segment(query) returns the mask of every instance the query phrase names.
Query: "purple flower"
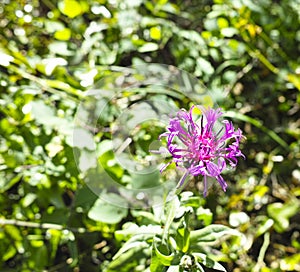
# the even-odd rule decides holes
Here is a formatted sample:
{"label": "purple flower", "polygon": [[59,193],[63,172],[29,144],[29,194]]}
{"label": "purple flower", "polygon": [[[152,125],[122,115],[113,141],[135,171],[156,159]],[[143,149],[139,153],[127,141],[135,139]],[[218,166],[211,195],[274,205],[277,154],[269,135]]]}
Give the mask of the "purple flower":
{"label": "purple flower", "polygon": [[176,117],[171,119],[166,132],[159,136],[167,138],[167,149],[172,156],[172,160],[161,168],[161,173],[170,163],[174,162],[178,168],[186,170],[178,185],[178,188],[182,187],[186,178],[189,174],[195,176],[203,175],[204,187],[204,196],[207,196],[207,177],[213,177],[218,181],[224,191],[226,191],[227,185],[221,174],[228,165],[235,168],[238,162],[237,157],[241,157],[245,158],[239,148],[240,141],[243,137],[242,133],[240,129],[235,130],[232,123],[227,120],[222,121],[222,126],[217,128],[217,121],[222,115],[221,109],[215,109],[200,107],[202,115],[198,122],[195,122],[192,116],[192,111],[195,106],[192,106],[189,112],[183,109],[179,110]]}

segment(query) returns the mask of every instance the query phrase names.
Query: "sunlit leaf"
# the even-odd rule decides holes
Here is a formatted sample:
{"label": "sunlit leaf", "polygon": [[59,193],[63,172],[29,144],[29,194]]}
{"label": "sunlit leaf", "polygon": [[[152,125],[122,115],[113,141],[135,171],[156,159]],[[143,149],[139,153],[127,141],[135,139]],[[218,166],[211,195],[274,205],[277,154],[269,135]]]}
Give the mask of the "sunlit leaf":
{"label": "sunlit leaf", "polygon": [[71,35],[71,30],[68,28],[64,28],[64,29],[56,31],[54,35],[55,38],[59,40],[66,41],[70,39]]}
{"label": "sunlit leaf", "polygon": [[[96,221],[103,222],[110,224],[115,224],[119,222],[124,218],[126,217],[128,213],[128,209],[123,207],[126,207],[126,202],[121,198],[118,195],[110,193],[108,195],[111,202],[109,203],[101,199],[102,198],[97,199],[93,206],[88,213],[88,217]],[[122,202],[124,203],[122,207],[117,204],[121,202]]]}
{"label": "sunlit leaf", "polygon": [[146,43],[140,47],[139,46],[138,51],[142,53],[155,51],[158,50],[159,47],[158,44],[149,42],[147,43]]}
{"label": "sunlit leaf", "polygon": [[276,230],[280,233],[284,231],[288,228],[290,224],[289,219],[296,214],[299,210],[300,205],[299,201],[294,200],[296,201],[291,201],[284,204],[279,202],[271,203],[273,204],[268,205],[267,210],[267,211],[269,215],[275,222],[274,226]]}
{"label": "sunlit leaf", "polygon": [[242,212],[234,212],[230,214],[229,219],[229,224],[234,227],[237,227],[243,224],[245,224],[249,222],[250,218],[246,213]]}
{"label": "sunlit leaf", "polygon": [[284,271],[299,271],[300,269],[300,253],[298,253],[280,260],[280,268]]}
{"label": "sunlit leaf", "polygon": [[202,229],[191,231],[190,236],[190,238],[191,244],[196,243],[220,243],[222,238],[223,239],[227,237],[233,235],[235,236],[239,236],[240,234],[237,230],[229,228],[229,227],[222,225],[212,224]]}
{"label": "sunlit leaf", "polygon": [[123,245],[123,246],[117,253],[113,258],[108,267],[113,270],[119,270],[125,268],[123,267],[127,267],[127,269],[129,269],[135,266],[137,260],[142,257],[142,258],[145,257],[145,251],[150,250],[149,245],[146,241],[140,241],[136,240],[138,241],[129,241]]}
{"label": "sunlit leaf", "polygon": [[207,226],[212,223],[213,218],[213,214],[210,209],[204,209],[203,207],[199,207],[196,212],[198,220],[203,220],[204,225]]}
{"label": "sunlit leaf", "polygon": [[213,260],[206,255],[202,253],[193,253],[193,255],[196,259],[198,262],[203,263],[206,267],[218,270],[219,271],[227,272],[227,270],[219,263]]}
{"label": "sunlit leaf", "polygon": [[0,65],[2,66],[6,66],[10,65],[10,61],[11,63],[14,59],[13,57],[4,53],[0,52]]}
{"label": "sunlit leaf", "polygon": [[156,245],[155,240],[154,239],[153,245],[154,253],[152,254],[155,254],[159,260],[161,264],[163,264],[165,266],[169,266],[174,258],[174,254],[173,253],[169,254],[166,252],[163,251],[167,251],[167,247],[166,249],[163,245],[159,246]]}
{"label": "sunlit leaf", "polygon": [[158,27],[151,27],[150,30],[150,35],[152,39],[159,40],[161,39],[161,29]]}
{"label": "sunlit leaf", "polygon": [[80,2],[75,0],[63,0],[61,1],[60,1],[58,6],[61,12],[71,18],[73,18],[81,14],[82,12],[82,8]]}

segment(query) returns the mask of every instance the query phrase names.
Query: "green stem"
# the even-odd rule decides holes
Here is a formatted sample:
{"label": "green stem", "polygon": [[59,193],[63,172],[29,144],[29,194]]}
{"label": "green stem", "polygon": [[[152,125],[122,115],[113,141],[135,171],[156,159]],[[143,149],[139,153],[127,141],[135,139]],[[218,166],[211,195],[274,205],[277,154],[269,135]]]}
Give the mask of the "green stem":
{"label": "green stem", "polygon": [[166,220],[162,237],[162,242],[166,244],[167,244],[169,232],[171,225],[172,224],[177,212],[180,205],[177,194],[173,196],[173,197],[167,205],[166,211],[167,210]]}
{"label": "green stem", "polygon": [[172,191],[169,195],[167,199],[167,202],[170,198],[171,200],[167,203],[167,212],[166,221],[163,234],[162,239],[163,242],[167,242],[167,240],[169,232],[170,227],[173,221],[177,211],[180,205],[180,203],[178,199],[178,196],[184,188],[189,181],[187,177],[189,173],[187,169],[185,171],[178,183],[176,187],[175,192]]}
{"label": "green stem", "polygon": [[83,228],[69,228],[58,224],[46,223],[38,223],[34,222],[22,221],[14,219],[10,219],[0,218],[0,225],[12,225],[22,227],[34,228],[45,229],[64,230],[69,230],[76,233],[83,233],[88,232],[87,229]]}
{"label": "green stem", "polygon": [[259,253],[258,259],[256,264],[253,270],[255,272],[261,271],[261,268],[265,265],[264,262],[264,258],[268,247],[270,243],[270,233],[268,232],[267,231],[264,235],[264,241]]}
{"label": "green stem", "polygon": [[26,72],[19,68],[13,65],[9,65],[9,70],[14,72],[26,79],[35,82],[41,86],[42,88],[51,93],[59,95],[61,97],[65,98],[69,98],[78,102],[85,97],[83,92],[70,86],[69,84],[56,80],[45,79],[37,77],[31,74]]}
{"label": "green stem", "polygon": [[185,170],[185,171],[181,178],[176,187],[175,195],[179,195],[181,192],[185,187],[189,181],[188,177],[187,179],[189,173],[188,170]]}
{"label": "green stem", "polygon": [[261,121],[248,116],[243,114],[231,111],[228,111],[224,113],[224,117],[228,117],[237,119],[242,121],[247,122],[253,125],[258,128],[264,132],[271,138],[284,148],[287,150],[289,150],[289,145],[273,131],[264,126]]}
{"label": "green stem", "polygon": [[258,49],[252,50],[254,49],[250,49],[249,51],[248,49],[249,54],[251,57],[259,59],[259,61],[265,65],[269,70],[275,74],[277,74],[279,73],[279,69],[272,64]]}

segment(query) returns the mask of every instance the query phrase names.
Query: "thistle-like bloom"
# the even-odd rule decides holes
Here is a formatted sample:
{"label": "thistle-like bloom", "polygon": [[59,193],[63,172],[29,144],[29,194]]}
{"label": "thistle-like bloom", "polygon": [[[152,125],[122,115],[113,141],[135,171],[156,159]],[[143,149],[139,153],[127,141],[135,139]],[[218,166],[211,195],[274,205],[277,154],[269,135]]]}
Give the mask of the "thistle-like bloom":
{"label": "thistle-like bloom", "polygon": [[223,120],[221,128],[216,128],[216,122],[222,115],[221,109],[215,109],[200,107],[202,115],[198,122],[193,121],[192,111],[195,106],[192,106],[189,112],[183,109],[179,110],[176,117],[170,120],[169,126],[167,128],[168,131],[159,136],[167,138],[167,148],[173,159],[161,168],[161,173],[170,163],[175,162],[177,167],[186,170],[178,185],[178,188],[182,187],[186,178],[188,175],[199,176],[203,176],[204,188],[204,196],[207,196],[207,177],[213,177],[218,181],[224,191],[226,192],[227,184],[221,175],[222,171],[226,169],[228,163],[233,169],[238,163],[237,157],[244,157],[239,148],[240,141],[243,136],[240,129],[235,130],[232,123],[227,120]]}

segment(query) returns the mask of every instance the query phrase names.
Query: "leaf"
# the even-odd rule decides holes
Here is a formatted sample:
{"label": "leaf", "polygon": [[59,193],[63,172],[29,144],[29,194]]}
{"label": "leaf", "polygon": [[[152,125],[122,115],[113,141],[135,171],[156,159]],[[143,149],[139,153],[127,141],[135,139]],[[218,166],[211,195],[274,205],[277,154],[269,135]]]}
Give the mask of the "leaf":
{"label": "leaf", "polygon": [[[131,266],[129,267],[135,266],[135,260],[139,260],[141,258],[141,254],[144,258],[145,252],[149,251],[150,248],[148,243],[144,241],[133,241],[135,242],[128,241],[128,242],[123,245],[123,246],[116,254],[113,258],[108,267],[110,269],[115,270],[123,268],[124,269],[128,268],[127,265]],[[127,271],[134,271],[130,269],[131,270],[124,270]]]}
{"label": "leaf", "polygon": [[258,237],[263,234],[267,232],[274,224],[274,220],[269,218],[266,216],[264,216],[264,220],[261,222],[259,222],[259,226],[255,234],[256,237]]}
{"label": "leaf", "polygon": [[276,231],[280,233],[286,231],[289,226],[289,219],[293,216],[298,212],[299,212],[299,206],[300,206],[299,202],[296,198],[294,201],[291,201],[284,204],[279,202],[273,203],[269,205],[268,204],[267,211],[268,215],[273,219],[274,219],[275,223],[274,227]]}
{"label": "leaf", "polygon": [[68,28],[64,28],[64,29],[56,31],[54,35],[55,38],[62,41],[68,41],[70,39],[71,35],[71,30]]}
{"label": "leaf", "polygon": [[127,205],[125,201],[119,196],[115,194],[111,193],[107,194],[106,199],[108,198],[112,201],[109,203],[100,198],[96,200],[96,201],[93,206],[88,213],[88,217],[91,219],[109,224],[114,224],[119,223],[122,219],[126,217],[128,213],[128,209],[120,206],[120,202],[121,204],[123,201],[125,207]]}
{"label": "leaf", "polygon": [[299,271],[300,265],[300,253],[296,253],[298,254],[294,254],[288,257],[286,257],[280,261],[280,266],[283,272],[284,271]]}
{"label": "leaf", "polygon": [[178,248],[181,252],[185,253],[188,251],[190,243],[190,234],[189,227],[188,222],[189,224],[189,219],[190,211],[186,212],[184,216],[184,220],[181,223],[177,229],[176,243]]}
{"label": "leaf", "polygon": [[[92,135],[85,130],[81,129],[74,129],[73,142],[73,147],[77,147],[81,149],[86,149],[90,151],[96,150],[95,149],[95,143],[93,138]],[[89,153],[92,154],[92,152]]]}
{"label": "leaf", "polygon": [[146,174],[135,172],[131,174],[132,180],[132,187],[136,189],[141,189],[152,188],[157,186],[161,183],[159,183],[160,179],[160,174],[159,170],[157,170],[150,173],[144,173]]}
{"label": "leaf", "polygon": [[156,257],[157,257],[161,264],[165,265],[163,266],[167,266],[171,265],[172,262],[174,258],[174,253],[172,253],[168,255],[167,256],[168,252],[167,246],[166,246],[162,244],[158,247],[157,246],[154,238],[153,243],[153,250],[152,257],[154,252]]}
{"label": "leaf", "polygon": [[221,34],[226,37],[231,37],[238,33],[238,30],[235,28],[231,27],[227,27],[222,29],[221,30]]}
{"label": "leaf", "polygon": [[156,218],[154,214],[150,212],[141,210],[136,210],[132,209],[131,212],[132,216],[136,217],[137,218],[142,218],[142,222],[147,222],[147,224],[151,224],[155,225],[155,224],[159,225],[160,224],[160,220],[157,218]]}
{"label": "leaf", "polygon": [[8,260],[17,254],[17,250],[16,249],[13,245],[9,245],[9,247],[5,249],[5,251],[2,256],[1,259],[2,257],[2,261],[4,261],[4,262]]}
{"label": "leaf", "polygon": [[225,268],[219,263],[213,260],[206,255],[202,253],[192,253],[192,254],[198,262],[203,264],[205,266],[209,268],[211,268],[220,271],[227,272]]}
{"label": "leaf", "polygon": [[74,205],[76,208],[79,207],[85,210],[91,208],[97,199],[97,197],[88,186],[87,187],[86,185],[81,188],[77,190],[75,196]]}
{"label": "leaf", "polygon": [[[68,49],[68,45],[67,42],[63,41],[54,41],[48,46],[50,51],[55,54],[57,54],[63,56],[70,56],[74,55],[74,52]],[[57,82],[61,82],[61,84],[63,84],[62,80]]]}
{"label": "leaf", "polygon": [[162,228],[158,225],[150,225],[144,226],[146,225],[139,226],[131,222],[127,222],[123,227],[125,228],[122,230],[117,230],[115,233],[115,239],[119,241],[128,239],[131,237],[138,235],[139,237],[143,236],[146,239],[154,236],[155,235],[160,235],[162,232]]}
{"label": "leaf", "polygon": [[289,73],[288,75],[287,73],[286,80],[290,82],[300,91],[300,82],[299,75]]}
{"label": "leaf", "polygon": [[151,27],[150,30],[150,36],[152,39],[159,40],[161,39],[161,29],[159,27],[155,26],[156,27]]}
{"label": "leaf", "polygon": [[49,242],[51,246],[50,259],[51,260],[53,261],[56,255],[59,244],[61,240],[61,232],[60,230],[50,229],[48,230],[47,231],[47,237],[49,238]]}
{"label": "leaf", "polygon": [[[180,270],[179,271],[179,266],[177,265],[173,265],[169,267],[167,271],[168,272],[179,272]],[[158,271],[160,270],[155,270]]]}
{"label": "leaf", "polygon": [[197,218],[198,220],[202,220],[205,226],[207,226],[211,224],[213,219],[213,214],[210,209],[205,209],[201,206],[197,209],[196,214],[197,214]]}
{"label": "leaf", "polygon": [[32,101],[31,104],[31,112],[36,121],[40,124],[47,126],[53,126],[57,121],[57,117],[55,116],[55,112],[53,108],[45,104],[43,101],[39,100],[37,101]]}
{"label": "leaf", "polygon": [[73,240],[69,239],[67,243],[70,254],[71,260],[72,261],[70,265],[71,267],[75,266],[78,262],[78,252],[77,243]]}
{"label": "leaf", "polygon": [[158,50],[159,47],[158,44],[150,42],[149,42],[147,43],[146,43],[140,47],[139,46],[138,51],[142,53],[155,51]]}
{"label": "leaf", "polygon": [[79,2],[75,0],[64,0],[59,2],[58,6],[61,12],[71,18],[73,18],[81,14],[82,12],[82,8]]}
{"label": "leaf", "polygon": [[61,58],[46,58],[48,59],[43,59],[42,62],[37,64],[36,67],[39,71],[47,75],[48,76],[52,75],[52,74],[56,67],[61,66],[66,66],[68,63],[65,59]]}
{"label": "leaf", "polygon": [[0,66],[2,66],[6,67],[10,65],[10,62],[14,61],[14,58],[11,56],[5,53],[1,52],[0,53]]}
{"label": "leaf", "polygon": [[116,254],[113,258],[114,259],[116,259],[123,255],[125,252],[130,250],[134,248],[140,248],[147,247],[150,245],[144,241],[130,241],[129,239],[129,241],[122,246],[122,247]]}
{"label": "leaf", "polygon": [[218,27],[221,29],[223,28],[227,28],[229,25],[228,21],[226,21],[228,20],[222,17],[219,17],[217,20]]}
{"label": "leaf", "polygon": [[232,212],[229,217],[229,224],[233,227],[237,227],[243,224],[245,224],[249,222],[250,221],[250,217],[244,212]]}
{"label": "leaf", "polygon": [[20,230],[16,227],[12,225],[4,225],[4,229],[6,233],[7,234],[13,239],[11,240],[17,241],[21,241],[23,240],[23,236],[21,235]]}
{"label": "leaf", "polygon": [[152,253],[150,267],[150,271],[153,272],[160,271],[164,271],[165,266],[161,263],[159,258],[158,257],[155,253],[153,248],[153,251],[154,253]]}
{"label": "leaf", "polygon": [[211,64],[210,62],[205,59],[201,57],[198,57],[196,61],[197,65],[196,71],[197,73],[197,70],[200,75],[202,72],[206,74],[210,75],[214,73],[214,68]]}
{"label": "leaf", "polygon": [[32,193],[27,193],[23,199],[22,199],[21,203],[23,207],[28,207],[36,200],[37,196],[36,194]]}
{"label": "leaf", "polygon": [[202,229],[191,231],[190,237],[191,241],[190,239],[191,244],[200,243],[212,243],[214,244],[219,243],[221,238],[224,239],[224,237],[229,235],[229,236],[233,235],[238,236],[241,234],[236,230],[232,229],[224,225],[212,224]]}
{"label": "leaf", "polygon": [[22,177],[22,173],[15,175],[16,176],[10,175],[5,175],[5,173],[4,172],[0,172],[0,193],[2,193],[8,190],[18,182]]}
{"label": "leaf", "polygon": [[47,266],[48,262],[48,253],[46,245],[43,242],[41,246],[37,248],[32,251],[32,255],[34,259],[34,269],[41,270],[45,268]]}
{"label": "leaf", "polygon": [[168,232],[173,221],[180,207],[180,202],[177,196],[174,196],[169,203],[168,203],[166,208],[168,212],[167,211],[167,216],[165,224],[165,229],[163,235],[163,241],[166,241],[167,239]]}
{"label": "leaf", "polygon": [[68,219],[68,210],[66,209],[56,209],[53,211],[51,211],[42,215],[42,222],[47,223],[59,224],[63,225],[67,223]]}

